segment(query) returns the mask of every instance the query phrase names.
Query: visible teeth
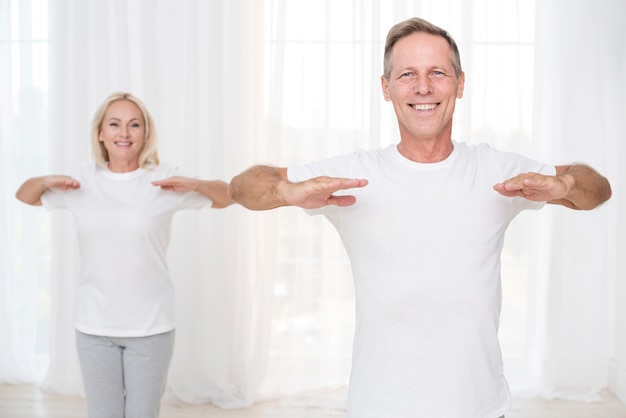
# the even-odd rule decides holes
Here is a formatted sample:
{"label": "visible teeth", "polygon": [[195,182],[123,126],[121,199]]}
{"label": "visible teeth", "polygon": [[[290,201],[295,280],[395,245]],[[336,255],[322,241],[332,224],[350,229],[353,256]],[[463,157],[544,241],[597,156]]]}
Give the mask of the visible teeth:
{"label": "visible teeth", "polygon": [[436,106],[436,104],[415,104],[411,106],[416,110],[431,110],[435,108]]}
{"label": "visible teeth", "polygon": [[115,145],[126,146],[130,146],[131,144],[131,142],[119,141],[115,143],[117,144]]}

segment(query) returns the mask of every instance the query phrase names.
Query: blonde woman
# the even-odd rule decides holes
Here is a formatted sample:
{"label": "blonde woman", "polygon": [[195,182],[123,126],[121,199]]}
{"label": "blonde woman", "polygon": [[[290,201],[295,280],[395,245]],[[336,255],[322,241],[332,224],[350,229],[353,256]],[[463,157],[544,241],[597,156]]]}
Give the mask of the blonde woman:
{"label": "blonde woman", "polygon": [[76,295],[74,319],[78,351],[90,418],[158,417],[173,349],[175,334],[173,289],[165,262],[172,218],[176,211],[184,209],[205,210],[229,206],[232,202],[227,195],[227,183],[217,180],[209,181],[182,176],[177,168],[160,164],[157,149],[157,135],[152,117],[141,101],[129,93],[114,93],[103,102],[94,115],[91,136],[94,161],[81,166],[71,175],[50,175],[28,179],[15,194],[18,199],[30,205],[43,205],[47,210],[66,209],[73,213],[77,223],[81,255],[81,268]]}

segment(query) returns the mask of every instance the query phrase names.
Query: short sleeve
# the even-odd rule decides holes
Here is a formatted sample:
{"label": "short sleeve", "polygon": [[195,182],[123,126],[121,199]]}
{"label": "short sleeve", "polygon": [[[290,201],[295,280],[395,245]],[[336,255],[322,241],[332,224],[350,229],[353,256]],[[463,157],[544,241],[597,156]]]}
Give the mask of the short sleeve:
{"label": "short sleeve", "polygon": [[[181,203],[181,209],[198,210],[202,212],[208,212],[212,207],[213,201],[209,197],[196,192],[189,192],[181,195],[180,205]],[[190,175],[177,167],[170,167],[169,169],[170,171],[166,177],[178,176],[187,177],[198,177]]]}

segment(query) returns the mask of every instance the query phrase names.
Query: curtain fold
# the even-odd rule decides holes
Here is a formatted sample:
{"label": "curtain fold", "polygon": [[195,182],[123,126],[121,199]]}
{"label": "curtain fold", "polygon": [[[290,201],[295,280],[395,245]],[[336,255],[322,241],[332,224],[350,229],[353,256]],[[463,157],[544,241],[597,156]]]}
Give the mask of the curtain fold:
{"label": "curtain fold", "polygon": [[538,285],[545,294],[541,299],[545,302],[545,317],[537,319],[536,325],[541,325],[540,350],[537,360],[536,390],[543,396],[594,399],[600,390],[606,386],[615,312],[613,302],[616,257],[613,232],[618,219],[617,204],[621,182],[617,158],[624,133],[623,61],[626,32],[622,23],[626,15],[626,5],[621,1],[601,0],[597,2],[552,0],[537,2],[536,36],[537,40],[535,83],[535,138],[537,151],[546,159],[562,165],[580,161],[590,164],[610,179],[614,193],[613,199],[603,206],[591,212],[579,212],[548,208],[546,228],[539,240],[548,241],[545,269],[538,271]]}
{"label": "curtain fold", "polygon": [[47,76],[48,30],[45,14],[39,13],[45,4],[33,0],[20,2],[5,0],[0,0],[0,237],[0,382],[14,383],[39,379],[47,366],[47,335],[41,326],[47,319],[45,314],[49,300],[46,290],[49,282],[49,257],[47,241],[50,234],[50,227],[45,216],[35,209],[19,204],[15,198],[15,193],[23,178],[35,175],[39,170],[48,168],[47,118],[48,80]]}

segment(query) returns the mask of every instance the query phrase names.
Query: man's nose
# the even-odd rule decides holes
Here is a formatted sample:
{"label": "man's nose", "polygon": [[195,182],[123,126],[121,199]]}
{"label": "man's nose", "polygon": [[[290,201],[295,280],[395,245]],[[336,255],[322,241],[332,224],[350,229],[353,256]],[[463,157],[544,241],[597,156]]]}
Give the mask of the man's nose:
{"label": "man's nose", "polygon": [[416,79],[414,86],[414,92],[418,94],[422,94],[422,95],[431,93],[432,91],[432,83],[429,77],[427,76],[417,76]]}

